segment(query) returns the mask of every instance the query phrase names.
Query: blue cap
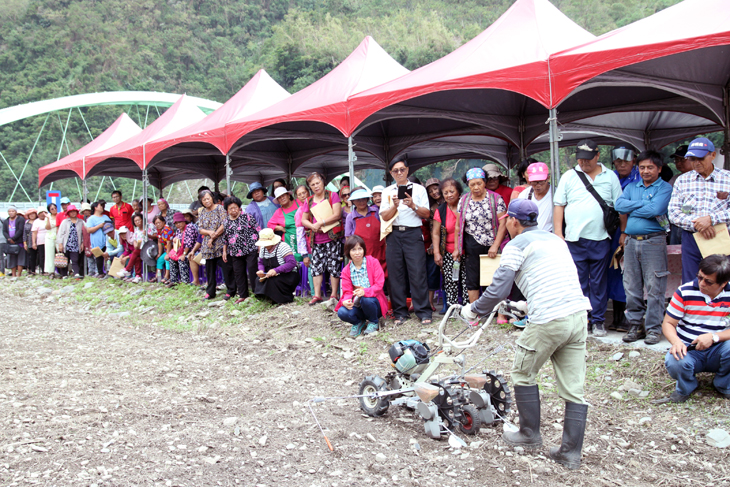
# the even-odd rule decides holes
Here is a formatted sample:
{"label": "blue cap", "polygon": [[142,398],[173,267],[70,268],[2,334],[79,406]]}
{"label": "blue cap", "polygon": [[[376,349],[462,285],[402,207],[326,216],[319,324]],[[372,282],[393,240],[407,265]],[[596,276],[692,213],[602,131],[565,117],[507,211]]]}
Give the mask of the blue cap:
{"label": "blue cap", "polygon": [[690,143],[687,151],[684,157],[686,158],[693,157],[699,158],[703,158],[709,153],[715,151],[714,145],[709,139],[705,138],[696,138]]}
{"label": "blue cap", "polygon": [[67,197],[62,197],[60,201],[61,204],[68,204],[70,203],[70,199]]}
{"label": "blue cap", "polygon": [[251,199],[253,191],[259,189],[263,190],[264,194],[266,194],[267,190],[259,181],[252,183],[249,187],[249,191],[247,195],[247,199]]}
{"label": "blue cap", "polygon": [[520,220],[536,221],[539,213],[538,207],[533,201],[525,199],[515,199],[510,202],[506,215],[502,217],[510,216]]}

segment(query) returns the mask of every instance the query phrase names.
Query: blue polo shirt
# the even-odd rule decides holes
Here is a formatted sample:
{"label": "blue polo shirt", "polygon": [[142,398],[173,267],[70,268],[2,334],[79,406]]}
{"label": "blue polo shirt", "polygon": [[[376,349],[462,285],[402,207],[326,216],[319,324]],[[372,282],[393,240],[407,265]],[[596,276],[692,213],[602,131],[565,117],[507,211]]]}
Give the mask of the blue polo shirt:
{"label": "blue polo shirt", "polygon": [[615,208],[620,214],[628,214],[628,218],[625,233],[629,235],[644,235],[652,233],[666,231],[659,223],[657,217],[666,217],[667,212],[673,189],[671,185],[660,178],[647,187],[642,180],[628,184],[623,193],[616,201]]}

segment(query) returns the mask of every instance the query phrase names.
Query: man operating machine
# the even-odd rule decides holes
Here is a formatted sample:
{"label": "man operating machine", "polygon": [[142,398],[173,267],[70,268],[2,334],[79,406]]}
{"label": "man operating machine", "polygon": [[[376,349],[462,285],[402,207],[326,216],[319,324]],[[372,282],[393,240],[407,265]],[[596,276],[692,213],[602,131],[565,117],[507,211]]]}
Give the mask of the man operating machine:
{"label": "man operating machine", "polygon": [[589,300],[583,295],[575,266],[567,245],[562,239],[553,234],[537,228],[538,208],[532,200],[519,199],[510,202],[505,223],[512,239],[504,248],[499,266],[493,277],[492,283],[478,300],[462,309],[462,316],[471,321],[482,315],[488,315],[497,304],[508,297],[514,282],[526,297],[529,322],[517,341],[517,348],[511,374],[519,417],[519,431],[503,433],[503,439],[508,445],[534,449],[543,445],[540,430],[540,398],[536,377],[543,364],[550,358],[555,371],[559,395],[566,401],[564,428],[561,446],[549,449],[551,458],[571,469],[579,469],[588,407],[583,398],[586,365],[587,311],[591,309]]}

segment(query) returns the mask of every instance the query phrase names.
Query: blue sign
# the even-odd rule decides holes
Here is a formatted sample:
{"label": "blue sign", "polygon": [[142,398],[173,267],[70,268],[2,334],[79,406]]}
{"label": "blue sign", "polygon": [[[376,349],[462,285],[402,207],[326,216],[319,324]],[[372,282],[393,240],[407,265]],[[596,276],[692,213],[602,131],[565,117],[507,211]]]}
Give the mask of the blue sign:
{"label": "blue sign", "polygon": [[60,212],[61,205],[60,202],[62,195],[60,190],[53,190],[47,191],[46,200],[46,204],[49,208],[51,204],[55,204],[57,208]]}

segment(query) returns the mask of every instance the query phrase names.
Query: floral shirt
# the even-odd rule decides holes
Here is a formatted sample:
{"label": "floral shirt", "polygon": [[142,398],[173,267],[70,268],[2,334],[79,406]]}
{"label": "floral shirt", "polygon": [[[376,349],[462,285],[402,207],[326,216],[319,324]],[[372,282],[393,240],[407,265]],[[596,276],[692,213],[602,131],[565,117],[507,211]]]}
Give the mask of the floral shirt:
{"label": "floral shirt", "polygon": [[164,216],[165,221],[167,226],[171,227],[169,228],[174,228],[174,215],[179,212],[178,211],[168,207],[166,216]]}
{"label": "floral shirt", "polygon": [[162,244],[164,249],[165,245],[174,237],[175,233],[170,227],[166,225],[163,229],[158,231],[158,242]]}
{"label": "floral shirt", "polygon": [[196,225],[192,223],[188,223],[184,230],[176,229],[174,238],[181,241],[184,249],[192,250],[197,242],[199,235],[199,233]]}
{"label": "floral shirt", "polygon": [[[493,211],[495,215],[506,212],[507,208],[502,197],[488,192],[486,196],[480,201],[474,201],[471,197],[465,198],[468,202],[464,217],[465,219],[465,232],[470,235],[481,245],[486,246],[490,246],[495,242],[497,225],[493,220],[493,214],[492,203],[496,196],[496,206]],[[461,212],[464,199],[459,202],[458,212]]]}
{"label": "floral shirt", "polygon": [[257,222],[254,216],[243,212],[236,220],[227,219],[225,225],[224,238],[224,242],[227,246],[227,254],[232,256],[239,257],[258,251],[255,244],[258,239],[258,232],[259,230]]}
{"label": "floral shirt", "polygon": [[[204,230],[214,232],[228,220],[227,214],[221,205],[215,205],[214,210],[209,210],[202,206],[199,211],[198,228]],[[216,258],[222,256],[224,242],[221,235],[213,241],[212,247],[208,247],[211,237],[206,235],[203,239],[201,251],[203,258],[208,259]]]}
{"label": "floral shirt", "polygon": [[68,252],[79,252],[80,249],[79,244],[79,237],[77,231],[76,224],[71,224],[69,230],[69,234],[65,250]]}

